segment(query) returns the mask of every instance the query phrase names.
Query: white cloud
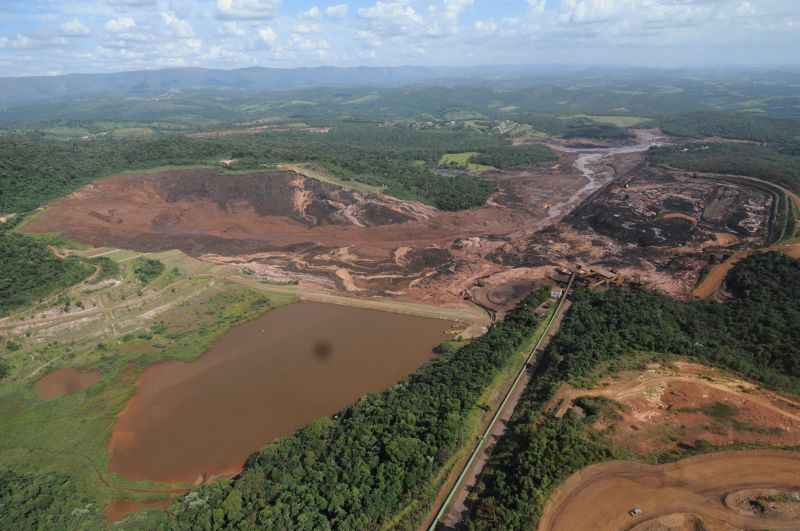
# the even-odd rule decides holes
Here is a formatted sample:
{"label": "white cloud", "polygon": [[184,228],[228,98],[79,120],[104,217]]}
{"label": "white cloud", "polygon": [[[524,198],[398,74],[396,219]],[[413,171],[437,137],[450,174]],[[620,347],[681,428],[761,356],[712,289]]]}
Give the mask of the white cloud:
{"label": "white cloud", "polygon": [[444,10],[445,18],[452,23],[457,23],[462,13],[467,9],[474,5],[474,0],[444,0]]}
{"label": "white cloud", "polygon": [[487,34],[491,34],[497,32],[498,26],[496,22],[492,20],[479,20],[474,23],[474,29],[479,32]]}
{"label": "white cloud", "polygon": [[233,21],[223,23],[222,27],[223,33],[232,36],[241,37],[245,35],[247,31],[240,24],[234,21]]}
{"label": "white cloud", "polygon": [[379,0],[374,6],[359,9],[358,13],[360,17],[369,23],[371,31],[379,33],[384,36],[395,35],[403,35],[408,36],[425,32],[426,25],[425,20],[406,0]]}
{"label": "white cloud", "polygon": [[21,34],[17,34],[17,36],[12,38],[6,37],[0,37],[0,49],[23,50],[29,50],[56,47],[68,44],[68,40],[61,37],[46,37],[41,35],[33,37]]}
{"label": "white cloud", "polygon": [[292,31],[300,34],[317,33],[321,31],[321,26],[317,23],[300,23],[295,25]]}
{"label": "white cloud", "polygon": [[736,9],[737,15],[742,16],[753,16],[757,13],[756,9],[750,1],[740,1]]}
{"label": "white cloud", "polygon": [[34,41],[28,37],[24,35],[19,34],[14,38],[0,37],[0,48],[11,49],[26,49],[35,47],[34,45]]}
{"label": "white cloud", "polygon": [[527,0],[529,5],[534,12],[543,13],[546,7],[547,0]]}
{"label": "white cloud", "polygon": [[113,33],[119,33],[129,31],[135,28],[137,24],[133,18],[128,16],[124,17],[121,17],[114,19],[109,20],[104,26],[107,31]]}
{"label": "white cloud", "polygon": [[275,44],[278,38],[277,33],[269,26],[267,26],[258,30],[258,36],[261,41],[268,46],[271,47]]}
{"label": "white cloud", "polygon": [[301,35],[292,33],[289,42],[291,48],[303,51],[317,51],[330,49],[330,45],[328,41],[324,39],[311,39]]}
{"label": "white cloud", "polygon": [[90,34],[89,28],[76,18],[66,22],[61,25],[61,30],[64,35],[71,36],[86,36]]}
{"label": "white cloud", "polygon": [[217,0],[216,5],[217,5],[218,13],[222,18],[241,19],[263,19],[272,18],[276,15],[282,0]]}
{"label": "white cloud", "polygon": [[321,9],[317,6],[313,6],[313,7],[306,11],[301,14],[301,18],[314,19],[320,19],[322,15]]}
{"label": "white cloud", "polygon": [[126,7],[146,7],[153,6],[157,4],[157,0],[107,0],[107,3],[113,6]]}
{"label": "white cloud", "polygon": [[366,30],[360,30],[356,32],[356,37],[361,41],[367,46],[371,48],[377,48],[382,46],[383,42],[378,34],[372,31]]}
{"label": "white cloud", "polygon": [[178,18],[174,13],[168,12],[162,12],[161,15],[162,20],[167,27],[172,31],[174,35],[180,38],[190,38],[194,37],[194,32],[192,26],[188,21]]}
{"label": "white cloud", "polygon": [[341,18],[346,16],[349,10],[348,4],[340,4],[327,7],[325,11],[328,16],[334,18]]}
{"label": "white cloud", "polygon": [[[565,64],[600,61],[620,63],[678,65],[735,61],[776,64],[794,61],[797,36],[800,26],[800,0],[363,0],[357,4],[349,0],[311,0],[281,2],[277,0],[35,0],[36,5],[59,6],[32,17],[8,9],[0,33],[0,61],[11,61],[19,74],[50,72],[54,69],[92,71],[150,68],[179,64],[232,67],[258,64],[289,66],[309,64],[468,64],[560,62]],[[293,12],[281,17],[280,5]],[[472,18],[479,5],[485,15]]]}
{"label": "white cloud", "polygon": [[405,0],[394,0],[384,1],[380,0],[374,5],[367,8],[361,8],[358,12],[361,17],[371,20],[391,22],[399,24],[422,24],[423,20],[413,7]]}

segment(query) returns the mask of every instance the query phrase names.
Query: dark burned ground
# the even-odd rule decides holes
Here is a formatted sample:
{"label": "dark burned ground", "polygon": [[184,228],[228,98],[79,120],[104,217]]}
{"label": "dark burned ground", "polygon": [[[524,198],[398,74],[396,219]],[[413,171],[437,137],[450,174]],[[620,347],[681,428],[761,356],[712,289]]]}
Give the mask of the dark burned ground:
{"label": "dark burned ground", "polygon": [[765,191],[736,184],[672,173],[647,166],[641,163],[596,193],[565,218],[561,224],[553,225],[522,240],[509,243],[492,252],[487,258],[505,266],[522,268],[538,267],[553,263],[569,267],[576,262],[588,267],[594,266],[618,272],[628,279],[638,281],[680,297],[688,296],[702,270],[736,250],[762,245],[767,241],[770,216],[774,207],[772,196]]}
{"label": "dark burned ground", "polygon": [[772,198],[767,194],[758,190],[700,179],[674,176],[666,172],[653,169],[643,169],[630,177],[618,181],[609,186],[603,194],[584,204],[570,216],[570,222],[578,229],[590,229],[615,239],[644,246],[680,246],[705,243],[714,240],[717,233],[729,232],[756,242],[765,240]]}

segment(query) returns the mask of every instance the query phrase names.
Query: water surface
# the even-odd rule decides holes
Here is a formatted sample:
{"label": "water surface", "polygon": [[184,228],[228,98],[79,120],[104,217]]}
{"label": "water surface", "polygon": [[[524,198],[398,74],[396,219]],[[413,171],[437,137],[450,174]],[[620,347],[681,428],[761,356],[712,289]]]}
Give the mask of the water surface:
{"label": "water surface", "polygon": [[313,303],[297,303],[271,311],[260,318],[232,329],[198,360],[191,363],[171,362],[154,365],[143,372],[137,393],[120,415],[109,444],[110,470],[132,480],[201,482],[217,475],[237,473],[249,454],[278,437],[287,435],[318,418],[334,414],[366,393],[383,390],[404,378],[433,356],[432,348],[446,338],[449,322],[341,306]]}

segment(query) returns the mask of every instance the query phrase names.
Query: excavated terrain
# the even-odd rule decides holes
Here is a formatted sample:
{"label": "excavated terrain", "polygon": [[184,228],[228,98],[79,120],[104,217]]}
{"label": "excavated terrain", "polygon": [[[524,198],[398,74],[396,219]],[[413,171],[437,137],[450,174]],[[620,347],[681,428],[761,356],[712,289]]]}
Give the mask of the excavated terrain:
{"label": "excavated terrain", "polygon": [[619,159],[613,173],[623,175],[595,193],[559,223],[500,248],[488,258],[504,265],[516,267],[538,267],[554,263],[567,268],[576,263],[586,268],[612,271],[626,280],[641,283],[679,298],[687,298],[704,270],[724,260],[738,250],[755,248],[767,243],[769,226],[774,206],[774,197],[765,191],[741,184],[676,174],[640,163],[632,168],[619,168]]}
{"label": "excavated terrain", "polygon": [[688,297],[702,271],[736,251],[764,243],[772,207],[772,196],[741,184],[675,175],[646,166],[645,152],[654,141],[664,141],[657,131],[638,131],[635,145],[581,149],[572,146],[550,145],[560,157],[557,163],[519,170],[486,172],[482,176],[495,182],[499,190],[480,208],[450,214],[417,202],[349,190],[290,171],[230,172],[209,168],[127,173],[101,180],[47,206],[27,223],[24,230],[33,233],[57,232],[69,239],[93,245],[148,251],[178,249],[209,262],[232,265],[272,283],[299,283],[301,287],[344,291],[357,296],[392,296],[434,304],[463,304],[466,299],[494,312],[505,312],[538,286],[549,283],[556,268],[604,268],[624,279],[638,281],[678,297]]}

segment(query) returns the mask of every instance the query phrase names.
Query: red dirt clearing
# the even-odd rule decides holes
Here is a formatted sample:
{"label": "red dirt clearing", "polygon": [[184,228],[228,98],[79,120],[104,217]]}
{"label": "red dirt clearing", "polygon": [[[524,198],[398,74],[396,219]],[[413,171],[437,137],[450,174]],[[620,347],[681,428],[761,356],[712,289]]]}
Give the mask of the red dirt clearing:
{"label": "red dirt clearing", "polygon": [[[606,531],[671,529],[664,525],[663,518],[685,515],[694,516],[685,520],[701,520],[708,530],[760,529],[793,530],[800,528],[800,520],[786,515],[766,515],[746,514],[725,504],[726,495],[740,490],[754,488],[795,489],[800,481],[800,453],[765,451],[728,452],[700,456],[661,466],[653,466],[629,462],[611,462],[588,467],[571,476],[550,499],[538,526],[538,531]],[[637,506],[643,512],[637,519],[629,515],[629,510]],[[691,530],[696,527],[674,527],[672,529]]]}
{"label": "red dirt clearing", "polygon": [[463,303],[463,292],[477,278],[507,269],[485,258],[519,231],[533,233],[552,221],[545,206],[568,202],[586,181],[570,167],[564,172],[550,168],[510,172],[497,177],[501,190],[485,207],[457,213],[442,212],[417,202],[401,201],[388,196],[359,193],[290,172],[220,173],[218,169],[204,168],[128,173],[101,180],[51,204],[28,223],[24,230],[31,233],[57,232],[70,239],[93,245],[149,251],[176,249],[210,261],[240,266],[273,281],[297,280],[311,288],[335,289],[361,295],[392,295],[432,303]]}
{"label": "red dirt clearing", "polygon": [[654,367],[644,371],[623,373],[616,379],[606,379],[593,389],[585,390],[564,386],[551,401],[550,406],[559,417],[567,412],[579,396],[598,396],[610,399],[622,405],[616,417],[603,416],[592,428],[606,433],[613,443],[641,455],[693,445],[702,440],[718,446],[738,443],[783,446],[800,446],[800,400],[783,396],[717,370],[691,363],[678,362],[672,367]]}

